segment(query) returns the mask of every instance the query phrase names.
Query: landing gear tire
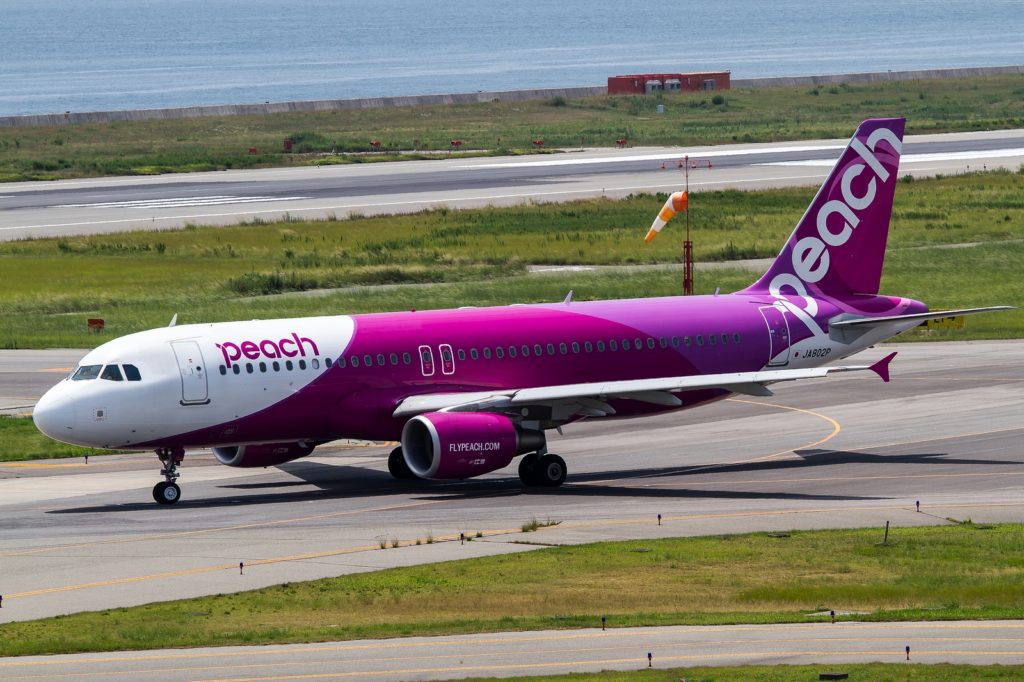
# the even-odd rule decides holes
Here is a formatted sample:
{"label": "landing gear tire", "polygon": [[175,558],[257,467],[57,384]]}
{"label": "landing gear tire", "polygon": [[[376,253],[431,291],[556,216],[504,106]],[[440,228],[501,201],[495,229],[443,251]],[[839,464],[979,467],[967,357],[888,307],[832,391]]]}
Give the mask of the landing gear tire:
{"label": "landing gear tire", "polygon": [[180,487],[175,483],[165,482],[158,483],[154,488],[153,493],[154,500],[160,504],[167,505],[172,505],[177,503],[181,495]]}
{"label": "landing gear tire", "polygon": [[567,469],[565,461],[557,455],[551,454],[546,454],[538,460],[534,475],[536,476],[537,484],[546,487],[559,487],[564,481],[567,474]]}
{"label": "landing gear tire", "polygon": [[524,456],[520,461],[518,469],[519,476],[524,486],[531,487],[540,485],[538,474],[538,462],[540,458],[537,453],[531,453]]}
{"label": "landing gear tire", "polygon": [[403,456],[402,447],[397,447],[389,454],[388,461],[388,469],[393,478],[397,480],[407,480],[415,478],[415,476],[408,466]]}

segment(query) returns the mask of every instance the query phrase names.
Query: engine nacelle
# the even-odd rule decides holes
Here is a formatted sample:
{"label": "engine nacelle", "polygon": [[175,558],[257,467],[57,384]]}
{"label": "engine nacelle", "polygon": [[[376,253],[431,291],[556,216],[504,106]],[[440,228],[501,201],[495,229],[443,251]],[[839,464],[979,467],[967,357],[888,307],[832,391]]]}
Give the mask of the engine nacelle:
{"label": "engine nacelle", "polygon": [[249,444],[240,446],[218,447],[213,448],[214,455],[221,464],[234,467],[250,468],[274,466],[309,455],[313,450],[315,446],[310,443],[289,443]]}
{"label": "engine nacelle", "polygon": [[456,413],[434,412],[413,417],[404,425],[401,442],[404,459],[410,470],[418,477],[432,479],[462,479],[484,474],[507,466],[516,455],[540,449],[545,445],[543,432],[519,429],[507,416],[490,413]]}

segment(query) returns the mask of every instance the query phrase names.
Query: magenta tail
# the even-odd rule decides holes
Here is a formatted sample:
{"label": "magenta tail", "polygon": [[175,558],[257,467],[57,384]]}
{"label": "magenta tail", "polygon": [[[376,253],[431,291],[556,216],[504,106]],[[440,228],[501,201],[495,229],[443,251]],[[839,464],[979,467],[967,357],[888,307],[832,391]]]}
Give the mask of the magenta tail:
{"label": "magenta tail", "polygon": [[905,119],[870,119],[863,121],[813,201],[767,273],[745,291],[833,297],[878,293],[896,183]]}

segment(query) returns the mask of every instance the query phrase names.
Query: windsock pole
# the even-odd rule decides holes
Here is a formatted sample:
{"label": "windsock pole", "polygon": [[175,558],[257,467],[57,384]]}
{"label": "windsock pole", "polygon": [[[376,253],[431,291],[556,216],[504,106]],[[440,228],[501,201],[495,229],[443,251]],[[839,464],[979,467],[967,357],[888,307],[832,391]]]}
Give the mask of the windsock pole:
{"label": "windsock pole", "polygon": [[[683,295],[693,295],[693,246],[690,237],[690,229],[689,212],[687,209],[686,214],[686,222],[685,239],[683,245],[683,259],[684,263],[683,284]],[[685,189],[686,195],[688,198],[688,175],[689,165],[687,156],[684,166],[685,170]]]}

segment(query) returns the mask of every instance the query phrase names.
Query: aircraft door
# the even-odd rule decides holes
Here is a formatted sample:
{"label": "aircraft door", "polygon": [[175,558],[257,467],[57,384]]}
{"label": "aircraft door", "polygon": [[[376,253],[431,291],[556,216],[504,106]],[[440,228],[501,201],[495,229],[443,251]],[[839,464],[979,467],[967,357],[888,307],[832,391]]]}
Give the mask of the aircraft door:
{"label": "aircraft door", "polygon": [[759,308],[768,328],[769,344],[769,355],[768,366],[783,366],[789,363],[790,336],[788,322],[783,311],[779,308],[774,306],[765,306]]}
{"label": "aircraft door", "polygon": [[197,342],[189,340],[187,341],[175,341],[171,343],[179,368],[182,390],[182,397],[180,403],[184,405],[199,405],[209,403],[206,369],[201,350]]}
{"label": "aircraft door", "polygon": [[435,372],[433,352],[429,346],[425,345],[421,345],[419,348],[419,353],[421,365],[421,372],[424,377],[433,376]]}
{"label": "aircraft door", "polygon": [[452,349],[449,344],[442,344],[438,346],[442,364],[441,366],[443,375],[452,375],[455,371],[454,358]]}

